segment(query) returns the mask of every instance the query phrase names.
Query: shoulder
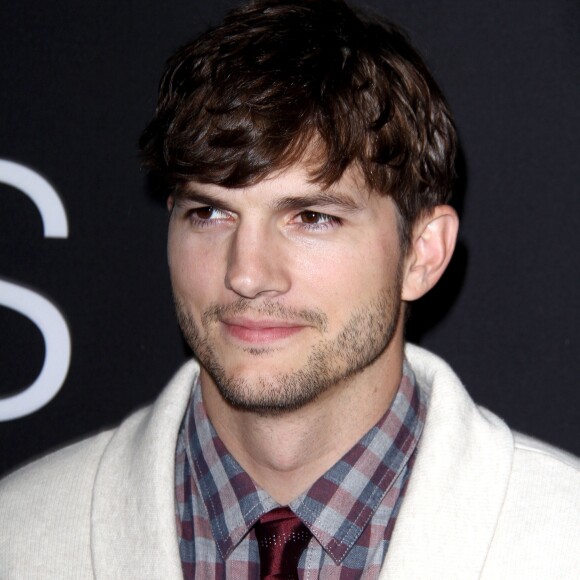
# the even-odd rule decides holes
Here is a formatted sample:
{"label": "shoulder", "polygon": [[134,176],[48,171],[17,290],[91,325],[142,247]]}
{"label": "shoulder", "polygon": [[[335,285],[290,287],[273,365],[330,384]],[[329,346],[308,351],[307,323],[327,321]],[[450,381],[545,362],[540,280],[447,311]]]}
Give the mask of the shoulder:
{"label": "shoulder", "polygon": [[72,577],[82,578],[90,576],[90,569],[85,566],[90,564],[90,514],[93,486],[100,459],[113,432],[105,432],[62,449],[24,467],[10,475],[0,483],[0,511],[2,522],[0,533],[0,577],[5,578],[17,578],[25,565],[27,578],[50,578],[57,577],[62,566],[68,561]]}
{"label": "shoulder", "polygon": [[528,505],[545,506],[541,512],[544,516],[553,518],[556,513],[561,529],[568,524],[574,524],[580,533],[580,459],[564,451],[528,436],[514,432],[514,454],[509,488],[508,493],[511,501],[516,504],[524,502]]}
{"label": "shoulder", "polygon": [[0,505],[3,511],[18,503],[20,499],[26,498],[26,504],[30,505],[31,500],[50,503],[55,495],[63,494],[67,496],[69,505],[77,495],[89,492],[100,463],[110,445],[118,453],[120,448],[127,459],[143,439],[148,435],[151,444],[155,442],[159,435],[170,422],[175,430],[179,424],[189,397],[189,393],[197,375],[198,367],[195,362],[191,361],[182,366],[154,403],[132,413],[118,426],[60,449],[26,465],[6,477],[0,481]]}
{"label": "shoulder", "polygon": [[[511,493],[523,496],[538,503],[550,505],[550,512],[555,512],[557,507],[572,502],[570,506],[580,510],[580,459],[571,454],[528,436],[518,433],[514,433],[514,454],[510,484]],[[580,514],[576,512],[562,515],[573,517],[576,524],[580,522]],[[565,517],[559,522],[563,524],[569,518]]]}
{"label": "shoulder", "polygon": [[[176,438],[199,367],[193,362],[188,362],[180,369],[153,404],[132,414],[116,428],[71,445],[30,464],[11,474],[0,483],[0,578],[76,579],[93,578],[93,567],[98,564],[105,577],[122,577],[122,574],[108,572],[115,562],[110,553],[122,552],[120,558],[126,558],[128,553],[137,553],[136,546],[149,532],[158,530],[163,522],[174,525],[174,514],[170,507],[163,513],[155,512],[154,505],[170,506],[173,497],[172,488],[166,484],[172,481]],[[127,526],[136,528],[135,533],[127,540]],[[96,553],[106,543],[107,551]],[[154,551],[147,549],[153,559]]]}
{"label": "shoulder", "polygon": [[580,459],[572,454],[553,446],[529,436],[516,432],[514,435],[515,449],[521,459],[525,461],[555,466],[568,467],[574,472],[578,474],[580,469]]}
{"label": "shoulder", "polygon": [[[417,531],[417,520],[432,512],[431,522],[445,519],[445,548],[438,542],[433,542],[432,563],[448,547],[456,555],[462,552],[465,562],[470,550],[480,558],[482,577],[495,580],[499,578],[577,578],[580,567],[580,555],[577,548],[577,539],[580,535],[580,460],[572,455],[535,439],[513,431],[499,418],[489,411],[476,405],[450,367],[438,357],[422,349],[408,345],[405,351],[419,384],[429,398],[429,407],[420,449],[409,487],[407,499],[414,504],[402,507],[401,515],[414,509],[407,540]],[[453,570],[445,568],[445,577],[461,577],[460,559],[455,557]],[[446,505],[448,510],[442,515],[439,505]],[[427,538],[430,528],[426,524],[424,532]],[[473,545],[480,545],[479,552]],[[398,526],[405,521],[401,517]]]}
{"label": "shoulder", "polygon": [[511,473],[503,505],[489,554],[486,569],[489,578],[576,578],[580,568],[580,560],[577,543],[580,536],[580,460],[572,455],[525,435],[514,433],[514,452]]}
{"label": "shoulder", "polygon": [[35,494],[46,495],[46,487],[60,489],[63,483],[76,482],[80,483],[79,478],[75,476],[73,472],[78,472],[81,477],[89,474],[91,466],[95,466],[111,436],[112,431],[106,431],[65,447],[30,463],[12,473],[0,482],[0,500],[3,506],[11,495]]}

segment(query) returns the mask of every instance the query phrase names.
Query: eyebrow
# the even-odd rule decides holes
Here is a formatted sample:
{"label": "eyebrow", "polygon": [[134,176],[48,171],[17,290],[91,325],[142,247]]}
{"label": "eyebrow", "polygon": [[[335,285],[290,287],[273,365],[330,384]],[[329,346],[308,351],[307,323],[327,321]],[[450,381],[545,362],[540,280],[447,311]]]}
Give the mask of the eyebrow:
{"label": "eyebrow", "polygon": [[234,209],[228,204],[226,200],[206,194],[201,193],[195,190],[185,189],[176,196],[176,201],[185,200],[191,201],[212,207],[221,209],[234,212]]}
{"label": "eyebrow", "polygon": [[[311,207],[338,207],[348,211],[356,211],[362,208],[361,203],[357,201],[347,194],[338,192],[336,193],[316,192],[316,193],[300,195],[289,195],[276,200],[273,202],[271,207],[276,210],[296,210]],[[181,192],[176,196],[176,200],[187,200],[228,211],[235,211],[233,207],[224,199],[220,197],[215,197],[210,194],[206,194],[193,190],[189,189]]]}
{"label": "eyebrow", "polygon": [[320,207],[335,206],[346,210],[353,211],[361,209],[361,204],[348,195],[343,193],[335,193],[315,192],[317,193],[294,196],[287,196],[275,201],[273,205],[274,209],[299,209],[313,206]]}

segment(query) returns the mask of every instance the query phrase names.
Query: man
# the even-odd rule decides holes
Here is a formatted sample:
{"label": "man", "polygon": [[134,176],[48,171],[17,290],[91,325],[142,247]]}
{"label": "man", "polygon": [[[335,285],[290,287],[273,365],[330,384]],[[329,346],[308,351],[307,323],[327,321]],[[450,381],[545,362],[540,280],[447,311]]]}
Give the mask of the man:
{"label": "man", "polygon": [[141,140],[144,160],[168,197],[169,221],[168,255],[179,324],[197,359],[182,368],[154,405],[131,416],[121,426],[45,458],[4,480],[1,489],[0,577],[13,578],[564,578],[578,575],[578,460],[509,430],[498,418],[474,405],[455,375],[440,359],[416,347],[404,346],[404,323],[408,305],[432,288],[445,270],[454,248],[459,221],[449,202],[456,138],[445,100],[418,56],[397,28],[360,17],[338,0],[303,0],[291,3],[268,0],[247,5],[174,55],[162,79],[158,109]]}

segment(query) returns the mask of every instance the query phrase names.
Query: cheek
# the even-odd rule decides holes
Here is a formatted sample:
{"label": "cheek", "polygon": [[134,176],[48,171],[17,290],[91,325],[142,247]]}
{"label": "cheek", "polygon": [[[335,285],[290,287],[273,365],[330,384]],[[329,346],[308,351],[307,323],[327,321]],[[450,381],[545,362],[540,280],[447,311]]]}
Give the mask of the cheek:
{"label": "cheek", "polygon": [[371,263],[376,259],[368,254],[368,246],[360,246],[350,243],[326,245],[316,252],[310,252],[292,263],[294,271],[293,281],[295,290],[294,299],[319,308],[340,325],[349,318],[356,305],[364,302],[367,295],[375,294],[380,275]]}
{"label": "cheek", "polygon": [[168,261],[173,291],[178,297],[189,302],[203,300],[204,296],[213,296],[213,302],[217,297],[216,291],[221,279],[223,286],[223,257],[217,255],[216,247],[201,247],[185,237],[170,231],[168,238]]}
{"label": "cheek", "polygon": [[332,252],[327,252],[322,260],[317,261],[310,273],[310,283],[323,299],[332,303],[335,309],[351,312],[354,307],[375,299],[377,295],[388,289],[393,289],[398,285],[400,252],[397,240],[393,240],[391,236],[369,238],[358,243],[351,243]]}

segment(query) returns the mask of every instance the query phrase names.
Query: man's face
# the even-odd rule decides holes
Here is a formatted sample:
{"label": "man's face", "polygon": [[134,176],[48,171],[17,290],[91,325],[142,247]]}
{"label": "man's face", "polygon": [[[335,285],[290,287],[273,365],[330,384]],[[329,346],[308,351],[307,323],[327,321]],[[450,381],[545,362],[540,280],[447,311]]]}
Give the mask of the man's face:
{"label": "man's face", "polygon": [[244,189],[229,189],[213,185],[191,183],[173,203],[169,229],[168,252],[173,289],[180,324],[187,340],[202,365],[202,385],[206,380],[234,407],[261,413],[274,413],[299,408],[362,371],[374,369],[378,381],[384,374],[389,349],[402,347],[400,324],[402,259],[397,224],[397,211],[392,199],[369,193],[354,171],[346,172],[343,178],[327,190],[309,182],[307,172],[295,166]]}

